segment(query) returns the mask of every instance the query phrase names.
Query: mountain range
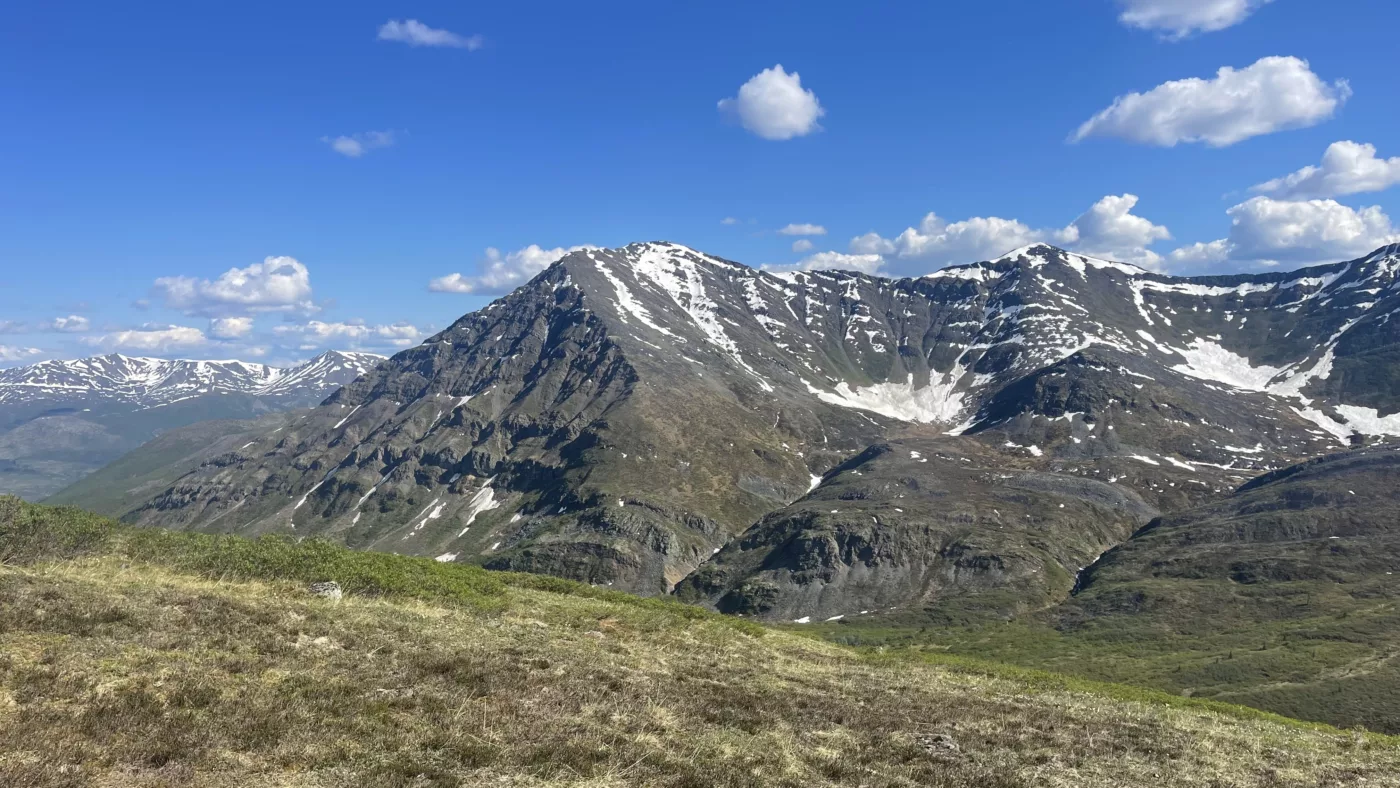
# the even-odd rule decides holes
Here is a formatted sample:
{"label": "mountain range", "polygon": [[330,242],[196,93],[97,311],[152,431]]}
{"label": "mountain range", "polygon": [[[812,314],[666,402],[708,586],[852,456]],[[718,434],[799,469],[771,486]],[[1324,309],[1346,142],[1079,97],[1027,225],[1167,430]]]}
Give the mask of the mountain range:
{"label": "mountain range", "polygon": [[[1330,457],[1340,487],[1372,485],[1368,494],[1394,497],[1375,469],[1396,456],[1400,412],[1400,244],[1354,260],[1289,272],[1180,278],[1037,244],[992,260],[901,280],[843,271],[765,271],[663,241],[573,252],[515,291],[360,375],[311,409],[225,429],[223,439],[167,437],[180,451],[139,450],[56,500],[99,508],[133,523],[210,532],[324,537],[356,547],[554,575],[654,596],[668,593],[739,616],[846,627],[980,626],[1005,621],[1039,622],[1069,636],[1126,615],[1153,632],[1179,631],[1181,604],[1239,622],[1264,598],[1287,598],[1291,582],[1330,577],[1359,593],[1393,595],[1389,547],[1339,569],[1303,567],[1322,552],[1390,545],[1385,510],[1298,489],[1319,457]],[[1340,502],[1369,542],[1348,543],[1345,528],[1321,527]],[[1400,730],[1400,707],[1336,717]],[[1364,652],[1377,660],[1400,644],[1378,634]],[[1198,594],[1220,583],[1252,585],[1246,593]],[[1292,513],[1260,519],[1255,507]]]}
{"label": "mountain range", "polygon": [[372,368],[384,358],[370,354],[330,351],[300,365],[284,368],[238,361],[192,361],[133,357],[117,354],[74,360],[54,360],[0,371],[0,492],[39,499],[73,482],[164,431],[211,419],[242,419],[269,412],[313,406],[330,393]]}

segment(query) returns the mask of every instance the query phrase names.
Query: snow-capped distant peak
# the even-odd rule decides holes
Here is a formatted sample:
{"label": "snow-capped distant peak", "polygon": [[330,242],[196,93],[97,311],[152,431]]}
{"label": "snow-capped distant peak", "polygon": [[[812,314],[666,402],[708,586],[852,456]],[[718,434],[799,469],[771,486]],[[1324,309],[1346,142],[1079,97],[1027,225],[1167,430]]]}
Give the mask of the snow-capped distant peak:
{"label": "snow-capped distant peak", "polygon": [[331,351],[304,363],[284,369],[240,360],[173,360],[112,354],[71,360],[51,360],[0,371],[0,402],[19,402],[38,399],[107,399],[155,406],[208,394],[242,393],[257,396],[281,396],[301,393],[319,395],[352,381],[384,359],[374,354]]}

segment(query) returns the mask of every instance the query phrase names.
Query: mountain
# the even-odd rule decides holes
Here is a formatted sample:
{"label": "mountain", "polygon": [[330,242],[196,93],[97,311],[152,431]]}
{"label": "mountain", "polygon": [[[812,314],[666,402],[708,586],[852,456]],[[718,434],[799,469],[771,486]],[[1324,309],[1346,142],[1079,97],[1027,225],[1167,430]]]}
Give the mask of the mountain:
{"label": "mountain", "polygon": [[211,419],[165,430],[136,449],[130,451],[46,498],[44,503],[57,506],[76,505],[99,514],[118,516],[138,506],[167,488],[172,481],[205,461],[245,446],[262,435],[291,423],[304,409],[276,411],[248,419]]}
{"label": "mountain", "polygon": [[[224,532],[322,535],[351,545],[551,574],[658,595],[701,569],[681,590],[715,602],[748,583],[777,584],[767,615],[800,618],[852,612],[804,584],[859,577],[883,605],[937,598],[960,549],[981,563],[1013,557],[1016,567],[968,586],[1021,590],[980,608],[1007,615],[1067,594],[1075,571],[1154,516],[1218,500],[1252,477],[1356,443],[1400,433],[1390,360],[1400,346],[1399,246],[1388,246],[1362,259],[1285,273],[1180,279],[1041,245],[918,278],[890,279],[850,272],[767,272],[662,241],[570,254],[516,291],[376,368],[291,423],[201,464],[126,516],[131,522]],[[905,478],[945,494],[921,499],[922,511],[965,511],[970,532],[908,518],[868,522],[878,534],[853,534],[866,512],[910,488]],[[831,550],[833,527],[840,546],[897,533],[898,548]],[[1052,518],[1037,544],[1033,524],[1062,503],[1090,521]],[[1032,524],[986,540],[986,527],[1026,514]],[[980,480],[1004,466],[1023,475],[986,489]],[[881,481],[847,490],[848,476],[868,471]],[[937,451],[955,459],[921,464],[909,453]],[[865,469],[841,464],[883,445]],[[833,520],[830,500],[861,499]],[[797,568],[776,582],[769,559]],[[1048,578],[1024,584],[1036,569]]]}
{"label": "mountain", "polygon": [[1357,724],[1392,733],[1400,732],[1400,611],[1400,582],[1400,446],[1381,446],[1334,454],[1260,476],[1223,500],[1157,518],[1085,571],[1075,596],[1053,612],[1058,627],[1072,639],[1092,642],[1111,632],[1116,639],[1168,638],[1220,655],[1224,660],[1156,679],[1174,689],[1317,720]]}
{"label": "mountain", "polygon": [[188,361],[130,357],[117,354],[79,360],[51,361],[0,371],[0,491],[40,499],[83,477],[163,431],[210,419],[247,418],[274,411],[312,406],[384,359],[377,355],[331,351],[301,365],[285,369],[237,361]]}
{"label": "mountain", "polygon": [[827,473],[825,481],[809,496],[760,520],[684,581],[676,591],[682,600],[708,603],[723,612],[805,622],[877,614],[913,606],[925,620],[960,623],[987,617],[1009,617],[1061,601],[1073,588],[1077,572],[1158,512],[1133,491],[1108,482],[1040,470],[1032,457],[1010,455],[972,439],[906,437],[875,445]]}
{"label": "mountain", "polygon": [[123,402],[149,409],[213,394],[241,394],[271,398],[284,397],[310,403],[327,392],[351,381],[383,360],[383,356],[365,353],[330,351],[300,365],[284,368],[239,361],[172,360],[124,356],[120,354],[73,360],[53,360],[0,371],[0,407],[38,403],[48,408],[60,403]]}

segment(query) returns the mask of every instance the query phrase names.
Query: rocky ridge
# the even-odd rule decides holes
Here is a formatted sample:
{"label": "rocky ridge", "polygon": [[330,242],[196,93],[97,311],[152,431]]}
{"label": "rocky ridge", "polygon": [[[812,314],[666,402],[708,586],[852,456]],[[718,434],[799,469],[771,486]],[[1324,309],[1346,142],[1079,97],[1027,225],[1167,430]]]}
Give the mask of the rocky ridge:
{"label": "rocky ridge", "polygon": [[[1396,350],[1400,247],[1390,246],[1359,260],[1286,273],[1181,279],[1037,245],[989,261],[899,280],[848,272],[767,272],[660,241],[571,254],[516,291],[371,371],[286,427],[200,465],[126,518],[168,527],[328,536],[348,544],[558,575],[649,593],[663,593],[700,568],[684,588],[716,603],[753,580],[749,572],[824,520],[801,513],[849,492],[843,463],[877,444],[902,447],[863,461],[891,481],[860,499],[875,507],[907,477],[938,490],[979,523],[1000,492],[977,489],[962,466],[987,474],[1009,466],[1041,486],[1010,510],[1038,520],[1047,503],[1098,507],[1110,484],[1122,500],[1065,544],[1042,548],[1007,577],[1044,569],[1059,579],[1036,585],[1035,601],[1067,593],[1075,571],[1153,516],[1216,499],[1255,475],[1357,442],[1400,433],[1395,390],[1378,367]],[[878,538],[917,530],[921,542],[874,551],[827,552],[823,571],[832,577],[875,576],[898,563],[911,579],[941,577],[945,526],[910,518],[909,528],[882,528]],[[800,579],[782,585],[767,615],[803,618],[834,610]],[[874,582],[923,600],[937,582]],[[1028,556],[1026,531],[985,548]],[[936,452],[952,459],[920,464],[908,452]]]}

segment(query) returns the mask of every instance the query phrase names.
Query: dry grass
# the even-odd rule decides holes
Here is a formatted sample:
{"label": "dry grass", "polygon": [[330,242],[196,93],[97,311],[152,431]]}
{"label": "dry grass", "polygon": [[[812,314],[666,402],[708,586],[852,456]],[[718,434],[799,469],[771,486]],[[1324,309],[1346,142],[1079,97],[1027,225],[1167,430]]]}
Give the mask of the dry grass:
{"label": "dry grass", "polygon": [[307,595],[300,583],[220,582],[112,555],[27,567],[0,567],[0,785],[11,786],[825,786],[1400,786],[1400,747],[1391,739],[1039,687],[1015,679],[858,657],[845,649],[778,632],[762,634],[669,610],[512,587],[493,609],[399,598],[351,596],[338,604]]}

